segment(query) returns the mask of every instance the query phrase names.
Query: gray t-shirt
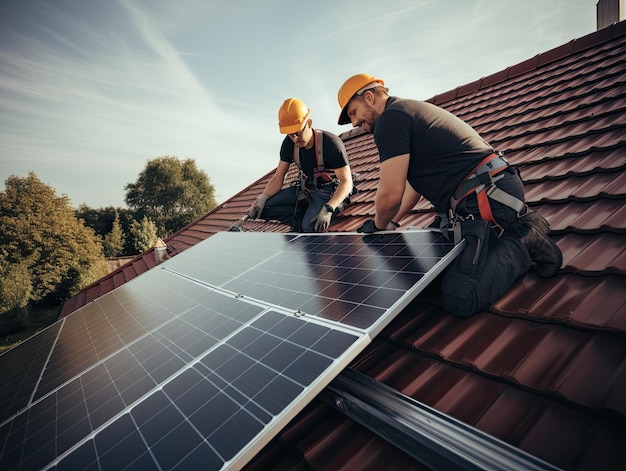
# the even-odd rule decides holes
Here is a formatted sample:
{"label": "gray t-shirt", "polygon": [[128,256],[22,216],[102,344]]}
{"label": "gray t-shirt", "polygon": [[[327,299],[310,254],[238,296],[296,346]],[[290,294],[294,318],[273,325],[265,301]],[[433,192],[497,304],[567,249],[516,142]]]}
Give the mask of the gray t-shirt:
{"label": "gray t-shirt", "polygon": [[438,212],[447,212],[450,197],[463,179],[487,156],[494,153],[494,149],[469,125],[451,113],[435,105],[421,101],[389,97],[385,109],[378,119],[374,129],[374,139],[378,148],[381,162],[393,157],[404,154],[411,154],[407,180],[416,191],[432,202]]}

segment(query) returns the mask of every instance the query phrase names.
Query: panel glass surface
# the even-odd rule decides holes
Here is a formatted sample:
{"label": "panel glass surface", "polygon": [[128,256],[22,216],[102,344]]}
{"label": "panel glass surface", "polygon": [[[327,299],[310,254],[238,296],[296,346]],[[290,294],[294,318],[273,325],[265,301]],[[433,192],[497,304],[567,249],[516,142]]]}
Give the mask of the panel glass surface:
{"label": "panel glass surface", "polygon": [[[273,234],[265,234],[267,241],[257,233],[236,233],[236,237],[215,237],[214,244],[196,247],[193,256],[171,260],[166,269],[183,273],[200,281],[273,304],[358,328],[369,330],[377,326],[381,319],[409,296],[415,296],[414,292],[427,286],[446,264],[445,258],[454,247],[441,233],[434,231],[407,231],[403,232],[363,236],[334,233],[300,236]],[[232,261],[228,273],[220,272],[219,267],[227,264]],[[221,260],[217,267],[203,260]]]}
{"label": "panel glass surface", "polygon": [[0,357],[4,383],[0,392],[0,469],[221,469],[244,464],[351,361],[381,328],[451,256],[452,246],[435,233],[413,231],[382,236],[221,233],[112,291],[35,336]]}
{"label": "panel glass surface", "polygon": [[35,336],[28,340],[28,348],[13,348],[0,356],[0,406],[0,424],[11,417],[15,412],[27,406],[35,389],[38,380],[61,328],[61,323],[55,323]]}

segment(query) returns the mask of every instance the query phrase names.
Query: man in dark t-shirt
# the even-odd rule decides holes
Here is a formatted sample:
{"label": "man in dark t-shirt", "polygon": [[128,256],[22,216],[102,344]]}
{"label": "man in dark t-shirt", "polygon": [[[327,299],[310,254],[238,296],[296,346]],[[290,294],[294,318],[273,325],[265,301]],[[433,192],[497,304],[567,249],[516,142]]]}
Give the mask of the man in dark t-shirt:
{"label": "man in dark t-shirt", "polygon": [[[345,147],[339,137],[326,131],[313,129],[310,117],[310,109],[300,100],[296,98],[286,99],[278,112],[280,133],[287,134],[281,145],[279,163],[274,174],[248,211],[248,217],[279,221],[292,226],[292,230],[298,232],[325,232],[331,221],[340,211],[353,189],[352,176]],[[292,162],[299,167],[300,180],[297,184],[283,189],[284,180]]]}
{"label": "man in dark t-shirt", "polygon": [[372,133],[380,155],[380,177],[375,199],[375,217],[359,228],[360,233],[395,229],[401,220],[423,196],[433,204],[437,212],[459,223],[467,246],[442,275],[442,298],[445,308],[454,314],[468,316],[496,300],[507,291],[515,280],[533,265],[539,276],[548,277],[557,273],[562,263],[561,251],[548,236],[549,223],[525,204],[523,184],[517,172],[469,125],[448,111],[429,103],[389,96],[383,81],[368,74],[358,74],[348,79],[339,90],[338,99],[341,110],[339,124],[352,124]]}

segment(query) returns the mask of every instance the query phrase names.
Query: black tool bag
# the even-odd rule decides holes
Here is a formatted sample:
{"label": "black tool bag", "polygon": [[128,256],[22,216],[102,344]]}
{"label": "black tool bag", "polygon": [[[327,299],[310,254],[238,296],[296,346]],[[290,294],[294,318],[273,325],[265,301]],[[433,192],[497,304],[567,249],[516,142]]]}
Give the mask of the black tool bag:
{"label": "black tool bag", "polygon": [[449,311],[458,315],[464,315],[464,308],[467,304],[467,298],[476,292],[476,286],[485,268],[486,261],[491,237],[497,237],[490,222],[480,219],[469,219],[459,222],[461,229],[461,238],[465,240],[465,247],[461,253],[443,273],[441,281],[441,289],[445,308]]}

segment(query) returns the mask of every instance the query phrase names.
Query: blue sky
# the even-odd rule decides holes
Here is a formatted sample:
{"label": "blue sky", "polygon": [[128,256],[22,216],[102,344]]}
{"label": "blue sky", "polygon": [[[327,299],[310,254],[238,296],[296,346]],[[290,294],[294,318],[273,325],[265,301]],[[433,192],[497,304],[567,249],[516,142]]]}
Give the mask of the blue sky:
{"label": "blue sky", "polygon": [[384,1],[322,0],[307,2],[259,0],[0,0],[0,177],[3,185],[8,175],[26,176],[30,170],[61,194],[69,195],[74,207],[84,203],[92,207],[124,206],[124,185],[135,182],[147,160],[166,155],[194,159],[214,185],[219,203],[224,201],[276,167],[282,137],[278,132],[277,112],[284,99],[295,95],[310,106],[315,127],[339,133],[350,128],[338,125],[337,89],[352,74],[366,72],[384,79],[392,95],[425,99],[501,70],[596,30],[596,0],[388,0]]}

